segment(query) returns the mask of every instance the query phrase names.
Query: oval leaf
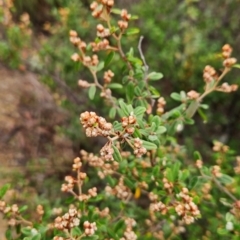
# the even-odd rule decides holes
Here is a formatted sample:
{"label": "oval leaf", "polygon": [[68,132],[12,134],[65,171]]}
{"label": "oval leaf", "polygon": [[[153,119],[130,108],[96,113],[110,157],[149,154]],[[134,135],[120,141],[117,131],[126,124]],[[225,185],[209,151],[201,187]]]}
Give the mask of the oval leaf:
{"label": "oval leaf", "polygon": [[161,73],[153,72],[149,74],[147,78],[150,80],[161,80],[159,79],[163,78],[163,74]]}
{"label": "oval leaf", "polygon": [[120,89],[124,87],[120,84],[118,83],[112,83],[107,85],[109,86],[108,87],[111,89]]}
{"label": "oval leaf", "polygon": [[139,33],[140,30],[137,28],[129,28],[126,32],[125,34],[128,35],[133,35]]}
{"label": "oval leaf", "polygon": [[88,93],[88,95],[91,100],[93,100],[96,92],[96,87],[97,86],[93,85],[89,88]]}
{"label": "oval leaf", "polygon": [[142,144],[144,148],[145,147],[148,151],[149,150],[157,149],[157,146],[153,143],[146,141],[142,140]]}

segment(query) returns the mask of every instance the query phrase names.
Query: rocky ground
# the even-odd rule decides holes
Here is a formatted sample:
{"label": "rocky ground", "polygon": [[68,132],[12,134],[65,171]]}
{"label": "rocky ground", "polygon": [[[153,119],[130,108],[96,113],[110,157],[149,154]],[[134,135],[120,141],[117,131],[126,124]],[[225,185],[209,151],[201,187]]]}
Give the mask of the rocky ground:
{"label": "rocky ground", "polygon": [[[49,171],[55,167],[59,166],[67,161],[71,161],[73,157],[72,145],[71,141],[57,132],[57,126],[61,126],[65,124],[69,117],[67,112],[59,107],[55,102],[49,90],[39,82],[37,75],[31,73],[12,70],[8,70],[0,65],[0,167],[0,187],[4,184],[12,181],[12,176],[17,172],[24,172],[29,161],[32,160],[37,168],[39,159],[46,159]],[[4,231],[6,228],[6,222],[0,217],[0,240],[4,240]],[[11,197],[12,193],[8,193],[8,198]],[[44,180],[44,175],[40,177]],[[47,175],[48,170],[45,171]],[[14,182],[13,187],[14,190]]]}

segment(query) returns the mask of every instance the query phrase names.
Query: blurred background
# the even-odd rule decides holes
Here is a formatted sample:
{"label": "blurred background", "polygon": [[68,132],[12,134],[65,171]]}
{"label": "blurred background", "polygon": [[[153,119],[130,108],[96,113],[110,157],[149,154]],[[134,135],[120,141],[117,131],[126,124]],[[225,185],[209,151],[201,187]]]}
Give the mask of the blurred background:
{"label": "blurred background", "polygon": [[[64,175],[70,171],[72,159],[79,154],[80,148],[92,152],[98,152],[101,146],[101,139],[86,139],[79,122],[79,115],[82,111],[89,110],[97,111],[99,115],[107,116],[108,109],[102,108],[103,102],[98,95],[95,100],[90,101],[85,90],[80,89],[77,85],[78,78],[91,80],[89,73],[81,66],[71,61],[71,55],[76,51],[69,41],[68,32],[72,29],[76,30],[81,38],[87,42],[95,39],[95,27],[97,22],[91,15],[89,9],[90,1],[84,0],[0,0],[0,167],[0,186],[6,182],[12,181],[16,190],[12,193],[20,203],[31,190],[33,198],[37,195],[43,199],[47,198],[55,201]],[[170,0],[166,1],[152,0],[117,0],[116,7],[128,9],[131,14],[138,15],[139,19],[131,22],[131,26],[141,29],[138,36],[124,38],[123,47],[126,52],[132,45],[137,53],[137,47],[140,36],[144,36],[142,48],[147,62],[151,70],[163,72],[164,77],[156,86],[162,95],[167,101],[166,110],[170,109],[178,104],[168,96],[173,92],[188,91],[194,89],[201,92],[203,88],[202,71],[205,66],[209,64],[221,70],[221,47],[228,42],[234,49],[233,56],[240,60],[240,14],[240,0],[213,1],[209,0]],[[191,157],[193,150],[197,149],[202,153],[204,161],[209,161],[209,153],[212,147],[213,140],[220,140],[235,150],[236,154],[240,154],[240,91],[231,94],[215,93],[206,98],[203,102],[209,105],[209,109],[195,116],[196,126],[189,125],[177,136],[180,144],[187,146],[187,152]],[[230,83],[240,84],[240,76],[236,68],[225,79]],[[113,67],[116,81],[121,81],[121,69]],[[115,93],[121,95],[121,91]]]}

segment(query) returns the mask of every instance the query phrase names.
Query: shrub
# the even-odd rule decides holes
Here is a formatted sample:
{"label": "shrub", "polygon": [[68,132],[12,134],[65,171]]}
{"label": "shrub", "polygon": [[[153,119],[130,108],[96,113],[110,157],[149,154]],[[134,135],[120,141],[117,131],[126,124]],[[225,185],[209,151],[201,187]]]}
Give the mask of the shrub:
{"label": "shrub", "polygon": [[[81,64],[89,70],[92,80],[80,79],[77,85],[87,89],[90,100],[102,97],[109,113],[105,118],[92,111],[86,111],[80,114],[80,121],[87,137],[101,137],[104,143],[98,155],[81,149],[80,156],[74,159],[72,167],[74,174],[67,175],[61,189],[71,196],[59,202],[58,208],[53,208],[47,203],[39,204],[31,220],[28,219],[26,206],[19,208],[17,204],[10,205],[3,200],[0,201],[0,209],[11,226],[7,232],[7,239],[13,239],[12,228],[16,228],[16,239],[126,239],[196,239],[201,235],[205,239],[225,238],[239,239],[239,225],[238,227],[240,203],[237,197],[240,193],[238,185],[240,160],[228,146],[215,140],[213,148],[213,160],[204,160],[197,150],[190,157],[186,147],[177,144],[177,133],[183,131],[186,124],[194,124],[193,116],[202,109],[208,108],[203,102],[205,97],[215,91],[230,93],[237,90],[238,86],[234,84],[222,83],[223,78],[234,67],[240,68],[235,58],[231,57],[232,49],[228,43],[222,47],[223,70],[215,70],[211,65],[206,65],[203,71],[203,79],[204,91],[200,93],[194,90],[171,93],[170,97],[179,102],[179,106],[165,112],[167,102],[152,83],[163,78],[163,73],[150,70],[142,48],[143,37],[140,37],[137,54],[132,47],[125,53],[122,46],[122,39],[138,33],[140,29],[129,27],[137,17],[130,14],[127,10],[113,8],[114,0],[103,0],[91,3],[92,16],[100,21],[96,28],[98,37],[92,42],[86,43],[74,29],[69,32],[70,40],[77,50],[70,58],[77,64]],[[6,184],[0,191],[1,199],[10,186]],[[117,68],[121,68],[117,75],[112,70]]]}

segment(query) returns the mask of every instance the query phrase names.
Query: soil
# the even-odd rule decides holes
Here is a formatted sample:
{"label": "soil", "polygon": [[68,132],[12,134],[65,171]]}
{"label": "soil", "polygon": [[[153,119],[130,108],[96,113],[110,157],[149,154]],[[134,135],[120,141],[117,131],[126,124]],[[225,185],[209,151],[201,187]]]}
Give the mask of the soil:
{"label": "soil", "polygon": [[[45,172],[46,176],[40,176],[43,180],[52,169],[57,168],[72,160],[74,155],[71,141],[56,130],[68,121],[69,117],[68,113],[56,104],[50,91],[38,80],[38,76],[32,73],[6,69],[0,65],[0,167],[0,187],[4,184],[12,181],[12,176],[17,173],[26,171],[26,167],[31,160],[37,168],[41,159],[45,159],[49,168]],[[2,220],[0,215],[0,240],[4,239],[4,232],[7,226],[6,221]],[[12,187],[14,188],[7,194],[7,198],[11,198],[13,192],[15,191],[13,182]]]}

